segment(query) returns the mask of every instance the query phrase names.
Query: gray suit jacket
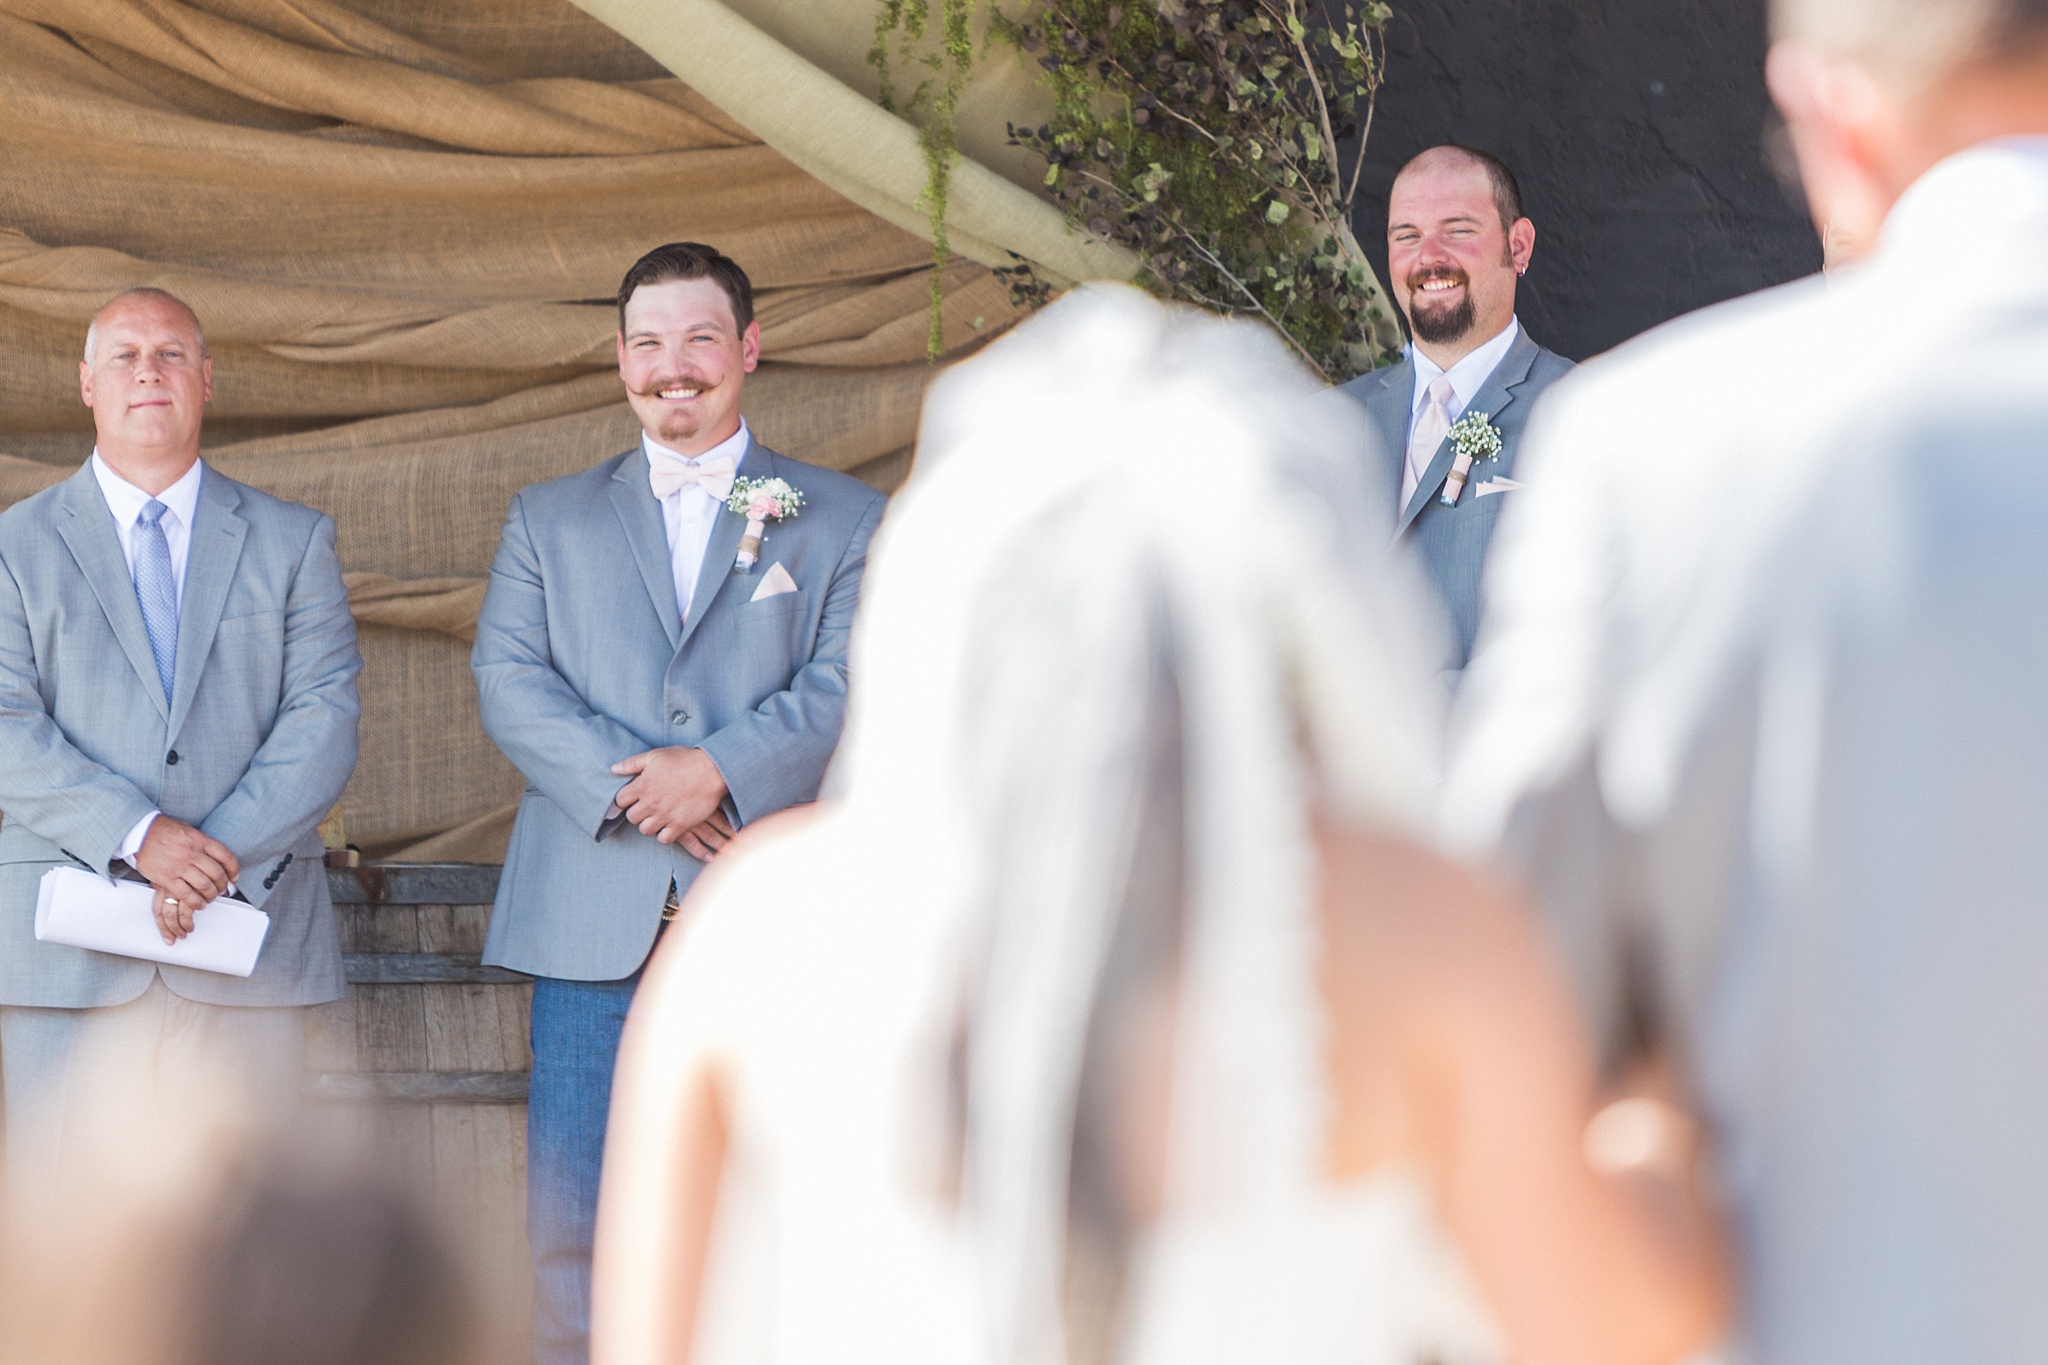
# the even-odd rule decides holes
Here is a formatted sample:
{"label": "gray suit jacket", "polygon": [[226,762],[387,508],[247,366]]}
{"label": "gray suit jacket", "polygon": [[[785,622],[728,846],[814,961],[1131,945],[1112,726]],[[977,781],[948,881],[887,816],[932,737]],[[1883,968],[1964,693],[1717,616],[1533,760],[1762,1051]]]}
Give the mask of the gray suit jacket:
{"label": "gray suit jacket", "polygon": [[[486,962],[560,979],[617,980],[637,970],[651,948],[669,881],[686,889],[703,866],[692,857],[605,816],[624,781],[610,772],[612,763],[650,748],[689,744],[710,753],[731,789],[725,812],[735,826],[815,797],[840,733],[845,703],[847,644],[870,538],[887,500],[856,479],[782,457],[755,441],[741,463],[743,477],[783,477],[806,498],[799,514],[770,526],[753,573],[732,568],[746,519],[726,509],[717,518],[686,621],[677,606],[666,534],[640,446],[589,470],[524,489],[512,501],[481,614],[472,659],[486,731],[528,779],[510,842],[484,954]],[[776,563],[794,578],[798,591],[756,601],[752,597]]]}
{"label": "gray suit jacket", "polygon": [[[357,745],[356,638],[328,517],[204,470],[187,560],[173,697],[166,703],[115,524],[88,462],[75,476],[0,513],[0,925],[0,1004],[79,1008],[117,1004],[140,995],[159,971],[171,989],[194,1000],[237,1005],[310,1004],[340,998],[346,987],[316,829],[353,772]],[[242,860],[241,892],[272,917],[254,975],[241,979],[38,942],[32,926],[40,877],[52,866],[71,863],[106,873],[126,833],[153,808],[198,826]]]}
{"label": "gray suit jacket", "polygon": [[[1396,535],[1408,541],[1423,563],[1451,623],[1454,640],[1453,667],[1462,668],[1470,657],[1479,622],[1482,570],[1495,525],[1508,493],[1480,494],[1481,483],[1513,476],[1518,446],[1537,395],[1572,368],[1572,362],[1536,344],[1524,329],[1465,411],[1487,414],[1502,435],[1503,450],[1497,458],[1477,463],[1456,507],[1444,507],[1438,500],[1455,455],[1454,443],[1445,438],[1408,504],[1399,511]],[[1362,375],[1343,385],[1342,390],[1364,404],[1382,438],[1388,473],[1386,485],[1398,497],[1413,411],[1415,371],[1412,359]]]}

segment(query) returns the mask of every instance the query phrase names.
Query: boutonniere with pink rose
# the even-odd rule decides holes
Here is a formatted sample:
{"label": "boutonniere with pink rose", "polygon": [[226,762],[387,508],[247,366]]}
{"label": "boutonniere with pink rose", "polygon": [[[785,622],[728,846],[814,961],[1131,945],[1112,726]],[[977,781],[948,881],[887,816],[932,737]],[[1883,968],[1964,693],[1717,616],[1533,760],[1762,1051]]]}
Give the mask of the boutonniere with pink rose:
{"label": "boutonniere with pink rose", "polygon": [[1448,436],[1455,444],[1454,461],[1439,502],[1448,507],[1456,505],[1476,460],[1498,458],[1503,448],[1502,435],[1485,413],[1468,413],[1449,428]]}
{"label": "boutonniere with pink rose", "polygon": [[758,561],[767,521],[779,521],[795,515],[804,503],[803,495],[782,478],[751,480],[742,478],[734,481],[727,503],[729,510],[747,517],[747,524],[740,543],[734,566],[735,572],[748,573]]}

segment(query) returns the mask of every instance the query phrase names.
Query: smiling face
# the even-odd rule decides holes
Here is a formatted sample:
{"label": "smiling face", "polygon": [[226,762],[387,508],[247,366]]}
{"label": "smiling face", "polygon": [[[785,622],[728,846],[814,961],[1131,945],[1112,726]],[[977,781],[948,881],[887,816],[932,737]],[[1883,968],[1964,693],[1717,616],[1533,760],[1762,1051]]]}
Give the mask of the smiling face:
{"label": "smiling face", "polygon": [[759,324],[738,330],[731,301],[715,279],[666,280],[636,289],[624,307],[625,325],[618,342],[620,372],[632,407],[648,435],[662,445],[691,458],[706,452],[739,431],[742,381],[759,364]]}
{"label": "smiling face", "polygon": [[187,308],[168,298],[140,294],[115,300],[94,319],[92,355],[80,367],[82,398],[93,414],[101,457],[123,477],[153,493],[177,480],[198,456],[203,408],[211,396],[211,370],[196,321]]}
{"label": "smiling face", "polygon": [[1419,350],[1445,368],[1505,330],[1514,314],[1517,277],[1526,269],[1534,245],[1534,226],[1525,218],[1504,226],[1494,198],[1492,180],[1483,166],[1453,151],[1424,155],[1402,172],[1393,186],[1389,210],[1389,270],[1398,303],[1409,319]]}

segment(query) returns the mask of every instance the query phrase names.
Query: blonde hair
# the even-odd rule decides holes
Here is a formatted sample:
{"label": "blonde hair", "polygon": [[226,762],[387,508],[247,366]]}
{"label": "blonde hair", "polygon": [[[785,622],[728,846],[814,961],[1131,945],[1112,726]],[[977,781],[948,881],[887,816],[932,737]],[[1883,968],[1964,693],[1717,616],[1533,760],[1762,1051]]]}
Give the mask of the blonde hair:
{"label": "blonde hair", "polygon": [[1926,89],[1968,61],[2048,55],[2048,0],[1772,0],[1771,13],[1773,39],[1796,41],[1819,50],[1858,61],[1884,82],[1910,89]]}

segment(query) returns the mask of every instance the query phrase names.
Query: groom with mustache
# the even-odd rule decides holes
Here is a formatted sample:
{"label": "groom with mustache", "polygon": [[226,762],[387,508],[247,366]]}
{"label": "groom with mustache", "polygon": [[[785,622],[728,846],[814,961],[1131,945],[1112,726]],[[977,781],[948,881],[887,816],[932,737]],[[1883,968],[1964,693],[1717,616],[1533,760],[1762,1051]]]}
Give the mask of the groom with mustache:
{"label": "groom with mustache", "polygon": [[[1520,484],[1513,478],[1517,446],[1537,395],[1572,368],[1571,362],[1535,343],[1515,317],[1515,289],[1532,256],[1536,229],[1523,214],[1518,183],[1504,162],[1478,149],[1449,144],[1422,151],[1401,169],[1389,194],[1389,276],[1414,338],[1404,361],[1351,380],[1342,388],[1366,407],[1383,439],[1389,483],[1400,491],[1393,534],[1413,547],[1439,595],[1453,631],[1452,669],[1464,669],[1479,625],[1482,567],[1500,510]],[[1463,418],[1483,415],[1499,438],[1498,454],[1472,460],[1461,479],[1452,428]]]}
{"label": "groom with mustache", "polygon": [[[750,280],[735,262],[707,245],[680,242],[650,250],[628,271],[617,295],[619,375],[643,432],[631,448],[591,469],[524,489],[511,500],[471,656],[485,730],[527,779],[493,910],[483,961],[534,975],[528,1138],[528,1231],[535,1272],[535,1359],[543,1365],[582,1365],[588,1356],[591,1251],[612,1076],[623,1023],[646,957],[697,875],[743,824],[815,797],[844,719],[848,640],[869,541],[886,500],[857,479],[780,456],[756,439],[741,414],[742,388],[761,351]],[[803,499],[760,529],[730,502],[738,481],[781,480]]]}

